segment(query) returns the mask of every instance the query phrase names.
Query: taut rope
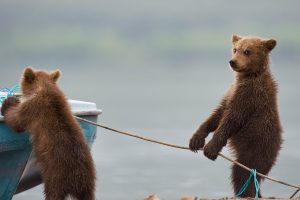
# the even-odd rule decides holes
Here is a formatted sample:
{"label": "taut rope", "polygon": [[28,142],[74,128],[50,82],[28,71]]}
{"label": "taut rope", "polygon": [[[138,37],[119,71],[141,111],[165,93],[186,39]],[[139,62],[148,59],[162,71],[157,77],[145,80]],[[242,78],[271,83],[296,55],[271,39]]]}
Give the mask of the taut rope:
{"label": "taut rope", "polygon": [[[189,150],[189,148],[184,146],[181,146],[163,142],[156,140],[144,137],[131,133],[123,131],[122,131],[99,124],[82,118],[77,116],[75,116],[75,118],[81,121],[100,127],[114,132],[122,134],[128,136],[140,139],[146,141],[162,145],[179,149]],[[258,172],[256,172],[257,175],[264,178],[287,186],[292,187],[297,189],[290,197],[291,200],[300,190],[300,186],[282,181],[263,174]],[[227,160],[233,163],[250,172],[253,170],[250,168],[226,156],[221,153],[218,153],[218,155]],[[198,150],[202,150],[204,149],[200,149]]]}

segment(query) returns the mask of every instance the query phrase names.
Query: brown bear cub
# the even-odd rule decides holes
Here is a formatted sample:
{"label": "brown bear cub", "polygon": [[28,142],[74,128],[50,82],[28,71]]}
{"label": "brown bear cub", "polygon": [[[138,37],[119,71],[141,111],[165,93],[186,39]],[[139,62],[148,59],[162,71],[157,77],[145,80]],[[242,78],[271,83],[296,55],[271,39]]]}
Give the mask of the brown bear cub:
{"label": "brown bear cub", "polygon": [[26,130],[31,133],[33,149],[39,165],[45,185],[44,192],[47,200],[63,200],[69,195],[79,200],[95,200],[95,183],[96,175],[93,160],[90,151],[79,124],[73,116],[65,96],[56,84],[57,80],[60,75],[60,70],[50,73],[43,71],[34,70],[31,68],[26,68],[21,81],[21,88],[23,95],[21,103],[16,97],[10,97],[4,101],[1,111],[8,126],[19,132]]}
{"label": "brown bear cub", "polygon": [[[215,160],[222,149],[228,142],[235,156],[237,161],[264,174],[268,174],[275,162],[282,144],[282,130],[279,117],[277,105],[277,85],[272,76],[269,65],[269,54],[276,45],[276,40],[272,39],[266,40],[255,37],[244,37],[233,35],[232,38],[233,47],[232,52],[232,58],[229,62],[231,67],[236,73],[236,77],[234,82],[229,89],[218,106],[212,114],[199,128],[194,134],[190,140],[189,146],[192,151],[196,152],[204,146],[204,155],[210,159]],[[249,177],[249,172],[233,164],[231,177],[235,194],[237,194]],[[254,197],[256,193],[253,179],[241,197]],[[211,131],[215,133],[212,138],[205,146],[205,139]],[[260,184],[261,178],[262,177],[257,177]]]}

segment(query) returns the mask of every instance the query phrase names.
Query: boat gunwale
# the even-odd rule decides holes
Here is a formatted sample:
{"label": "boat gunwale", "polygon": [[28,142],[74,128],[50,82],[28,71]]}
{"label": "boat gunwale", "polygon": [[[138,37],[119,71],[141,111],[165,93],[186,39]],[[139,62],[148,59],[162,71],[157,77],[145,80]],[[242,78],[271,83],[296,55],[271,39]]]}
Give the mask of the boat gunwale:
{"label": "boat gunwale", "polygon": [[[102,110],[98,109],[94,109],[96,110],[89,110],[81,111],[77,111],[71,112],[74,114],[72,115],[79,116],[91,116],[100,115],[102,114]],[[4,122],[4,118],[0,113],[0,123],[3,122]]]}

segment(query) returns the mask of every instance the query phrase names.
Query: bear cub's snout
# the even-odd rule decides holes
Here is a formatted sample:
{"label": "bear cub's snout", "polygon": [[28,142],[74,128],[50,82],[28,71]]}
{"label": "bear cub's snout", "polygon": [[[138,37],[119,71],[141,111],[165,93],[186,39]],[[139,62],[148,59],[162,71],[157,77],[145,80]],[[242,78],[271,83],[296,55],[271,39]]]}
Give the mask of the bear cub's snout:
{"label": "bear cub's snout", "polygon": [[234,60],[230,60],[229,63],[232,68],[236,68],[236,62]]}

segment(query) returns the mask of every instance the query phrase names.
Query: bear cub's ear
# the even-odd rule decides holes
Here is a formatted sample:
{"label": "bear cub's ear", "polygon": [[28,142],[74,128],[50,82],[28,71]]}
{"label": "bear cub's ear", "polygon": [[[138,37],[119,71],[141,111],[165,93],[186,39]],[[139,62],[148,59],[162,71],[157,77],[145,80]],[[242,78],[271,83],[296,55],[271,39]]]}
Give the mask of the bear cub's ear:
{"label": "bear cub's ear", "polygon": [[53,82],[57,82],[57,81],[61,74],[60,70],[56,70],[50,74],[50,77]]}
{"label": "bear cub's ear", "polygon": [[36,76],[34,71],[32,67],[26,67],[23,74],[24,74],[23,77],[24,75],[24,80],[28,83],[33,83],[34,79],[35,81]]}
{"label": "bear cub's ear", "polygon": [[277,43],[278,42],[274,39],[271,39],[263,41],[264,45],[268,50],[269,51],[273,50]]}
{"label": "bear cub's ear", "polygon": [[240,40],[242,37],[238,35],[234,35],[236,34],[232,35],[232,42],[233,44]]}

